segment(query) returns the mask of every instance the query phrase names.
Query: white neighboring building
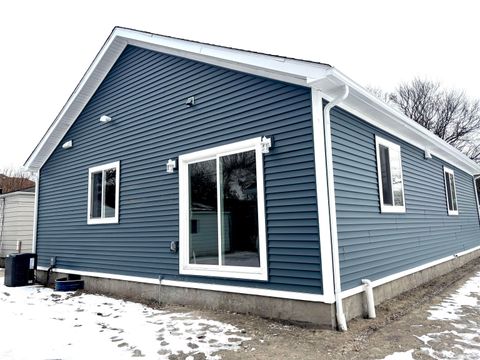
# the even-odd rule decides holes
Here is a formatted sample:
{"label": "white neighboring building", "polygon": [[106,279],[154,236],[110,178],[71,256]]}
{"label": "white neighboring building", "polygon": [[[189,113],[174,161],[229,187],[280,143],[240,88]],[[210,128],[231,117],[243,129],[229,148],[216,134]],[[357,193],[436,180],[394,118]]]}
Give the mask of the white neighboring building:
{"label": "white neighboring building", "polygon": [[33,225],[35,193],[26,191],[19,191],[0,195],[0,265],[4,263],[4,258],[9,254],[19,252],[32,252],[32,247]]}

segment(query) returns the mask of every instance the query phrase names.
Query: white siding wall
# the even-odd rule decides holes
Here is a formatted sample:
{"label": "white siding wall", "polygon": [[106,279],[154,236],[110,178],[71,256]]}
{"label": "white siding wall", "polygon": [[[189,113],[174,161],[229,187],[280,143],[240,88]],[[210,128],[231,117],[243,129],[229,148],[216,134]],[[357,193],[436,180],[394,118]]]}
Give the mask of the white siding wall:
{"label": "white siding wall", "polygon": [[33,219],[34,215],[34,207],[35,193],[18,192],[2,195],[0,195],[0,257],[6,257],[9,253],[16,253],[17,241],[21,241],[21,252],[32,252]]}

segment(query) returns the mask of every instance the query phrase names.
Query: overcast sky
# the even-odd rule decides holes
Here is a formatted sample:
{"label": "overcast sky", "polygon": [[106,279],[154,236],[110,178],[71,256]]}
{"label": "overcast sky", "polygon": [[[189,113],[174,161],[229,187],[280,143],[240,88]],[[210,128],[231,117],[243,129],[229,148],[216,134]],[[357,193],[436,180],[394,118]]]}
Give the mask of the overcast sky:
{"label": "overcast sky", "polygon": [[391,91],[399,82],[420,76],[440,81],[448,86],[465,90],[470,97],[480,98],[480,20],[480,5],[475,1],[387,1],[383,0],[373,1],[309,1],[297,0],[285,2],[256,0],[229,1],[152,1],[142,0],[128,1],[86,0],[74,2],[61,0],[36,1],[2,1],[0,8],[1,51],[0,56],[0,168],[21,166],[53,121],[115,25],[124,26],[161,34],[233,47],[329,63],[359,83]]}

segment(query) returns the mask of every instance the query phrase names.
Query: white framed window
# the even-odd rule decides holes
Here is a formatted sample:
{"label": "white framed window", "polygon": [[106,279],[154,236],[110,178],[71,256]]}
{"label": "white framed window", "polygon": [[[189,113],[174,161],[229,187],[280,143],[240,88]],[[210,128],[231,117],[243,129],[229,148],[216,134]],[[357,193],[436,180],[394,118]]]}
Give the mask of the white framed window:
{"label": "white framed window", "polygon": [[118,223],[119,213],[119,197],[120,161],[115,162],[89,168],[88,187],[88,205],[87,224],[97,224]]}
{"label": "white framed window", "polygon": [[455,180],[454,172],[451,168],[444,167],[444,176],[446,196],[448,215],[458,215],[458,205],[457,200]]}
{"label": "white framed window", "polygon": [[264,194],[263,157],[260,137],[179,156],[180,236],[180,274],[263,280],[268,280]]}
{"label": "white framed window", "polygon": [[474,179],[475,189],[476,197],[476,201],[478,209],[479,216],[480,218],[480,176],[476,176]]}
{"label": "white framed window", "polygon": [[403,178],[401,156],[401,150],[399,145],[377,136],[376,137],[376,146],[377,168],[380,203],[380,208],[382,213],[405,213],[404,185]]}

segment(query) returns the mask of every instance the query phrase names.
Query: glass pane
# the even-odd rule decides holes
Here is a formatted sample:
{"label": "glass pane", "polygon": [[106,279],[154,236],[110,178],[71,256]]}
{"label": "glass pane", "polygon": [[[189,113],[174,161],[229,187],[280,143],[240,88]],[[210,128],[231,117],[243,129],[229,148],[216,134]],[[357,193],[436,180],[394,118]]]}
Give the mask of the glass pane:
{"label": "glass pane", "polygon": [[105,210],[104,216],[107,218],[111,217],[115,217],[116,197],[116,170],[115,168],[109,169],[105,171]]}
{"label": "glass pane", "polygon": [[220,179],[221,207],[220,211],[222,230],[222,265],[256,267],[260,267],[259,250],[257,195],[256,163],[255,151],[251,151],[220,157]]}
{"label": "glass pane", "polygon": [[480,178],[477,178],[475,181],[477,194],[478,204],[480,207]]}
{"label": "glass pane", "polygon": [[445,172],[445,179],[447,190],[447,202],[448,208],[449,210],[453,210],[452,204],[451,179],[450,181],[451,176],[450,173]]}
{"label": "glass pane", "polygon": [[383,204],[386,205],[393,205],[391,176],[390,167],[389,150],[387,146],[380,145],[379,147],[380,165],[382,186]]}
{"label": "glass pane", "polygon": [[102,172],[98,172],[100,173],[96,173],[92,174],[92,186],[91,213],[91,218],[101,218],[101,211],[102,189]]}
{"label": "glass pane", "polygon": [[400,152],[394,149],[390,149],[390,158],[391,172],[394,203],[395,206],[403,206],[403,181],[402,176],[401,161]]}
{"label": "glass pane", "polygon": [[189,222],[189,246],[190,250],[189,259],[189,264],[211,264],[218,265],[218,236],[217,203],[216,168],[216,159],[188,165],[189,173],[189,188],[190,194],[189,213],[190,217]]}
{"label": "glass pane", "polygon": [[456,195],[455,184],[454,175],[452,174],[450,174],[450,184],[451,192],[452,204],[452,208],[454,211],[458,210],[457,203]]}

